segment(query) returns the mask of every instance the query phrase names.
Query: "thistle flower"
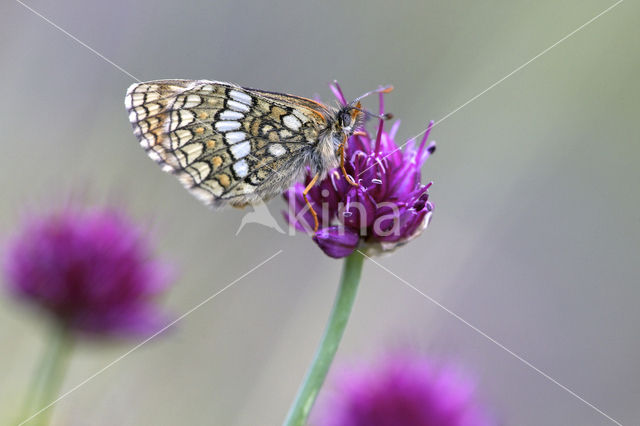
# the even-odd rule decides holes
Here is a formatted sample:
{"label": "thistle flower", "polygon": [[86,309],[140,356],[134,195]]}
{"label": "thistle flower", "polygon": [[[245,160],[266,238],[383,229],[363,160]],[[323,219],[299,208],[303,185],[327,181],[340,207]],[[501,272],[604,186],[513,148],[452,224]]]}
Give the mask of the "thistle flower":
{"label": "thistle flower", "polygon": [[62,211],[30,218],[8,244],[3,265],[4,273],[9,290],[19,298],[39,307],[48,313],[65,328],[96,335],[149,334],[159,329],[164,322],[152,299],[168,285],[168,266],[152,257],[150,244],[143,232],[131,223],[122,212],[112,209],[88,209],[84,210],[68,207]]}
{"label": "thistle flower", "polygon": [[336,379],[334,392],[318,406],[317,419],[317,426],[489,426],[495,424],[474,398],[474,384],[466,379],[453,367],[437,367],[427,360],[412,354],[390,356],[376,365],[344,370]]}
{"label": "thistle flower", "polygon": [[[339,168],[332,170],[324,180],[313,187],[308,194],[308,199],[318,215],[320,226],[313,239],[328,256],[336,258],[346,257],[358,247],[372,253],[392,250],[418,236],[427,226],[432,216],[433,206],[429,199],[428,190],[432,183],[421,185],[420,167],[435,150],[435,143],[426,144],[433,123],[431,123],[419,145],[413,140],[408,141],[403,153],[394,140],[400,124],[397,120],[388,132],[384,130],[384,121],[380,120],[375,136],[365,131],[350,138],[345,153],[345,170],[359,186],[352,186]],[[312,177],[308,172],[304,183],[297,183],[283,194],[290,207],[285,216],[289,223],[300,231],[311,232],[314,221],[310,211],[303,198],[303,192]],[[347,104],[339,87],[336,83],[332,89],[342,104]],[[384,114],[384,94],[380,92],[380,116]]]}

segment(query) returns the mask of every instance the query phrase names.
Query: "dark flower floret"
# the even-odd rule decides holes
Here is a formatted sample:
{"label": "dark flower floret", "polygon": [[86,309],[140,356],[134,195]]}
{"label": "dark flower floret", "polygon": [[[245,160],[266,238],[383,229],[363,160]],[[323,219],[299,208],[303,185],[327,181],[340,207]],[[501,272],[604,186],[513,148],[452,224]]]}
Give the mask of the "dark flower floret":
{"label": "dark flower floret", "polygon": [[80,209],[68,207],[60,212],[29,218],[7,246],[3,268],[6,281],[11,292],[47,312],[64,327],[87,333],[101,335],[150,334],[161,328],[166,321],[156,307],[153,300],[169,283],[169,271],[167,265],[153,258],[150,244],[145,233],[129,221],[123,213],[114,209]]}
{"label": "dark flower floret", "polygon": [[344,369],[337,375],[333,389],[329,391],[329,396],[320,403],[315,414],[318,426],[489,426],[496,424],[476,400],[474,383],[465,377],[453,366],[437,366],[428,360],[413,354],[396,354],[385,359],[376,365]]}
{"label": "dark flower floret", "polygon": [[[358,183],[357,187],[348,183],[340,168],[332,170],[324,180],[314,186],[308,194],[308,198],[318,216],[320,226],[313,239],[327,255],[336,258],[346,257],[358,247],[372,253],[392,250],[418,236],[427,226],[432,216],[433,206],[429,199],[428,190],[432,183],[421,185],[421,166],[435,150],[435,142],[427,144],[432,122],[418,146],[410,139],[403,152],[394,141],[400,122],[396,121],[388,132],[384,130],[384,121],[380,120],[376,133],[372,135],[366,131],[360,132],[349,139],[345,157],[345,171]],[[298,230],[311,233],[314,221],[310,211],[304,200],[302,192],[312,179],[308,172],[304,183],[297,183],[284,194],[289,206],[289,211],[284,213],[288,222]],[[332,89],[342,103],[347,104],[337,83]],[[380,93],[380,116],[384,114],[383,93]]]}

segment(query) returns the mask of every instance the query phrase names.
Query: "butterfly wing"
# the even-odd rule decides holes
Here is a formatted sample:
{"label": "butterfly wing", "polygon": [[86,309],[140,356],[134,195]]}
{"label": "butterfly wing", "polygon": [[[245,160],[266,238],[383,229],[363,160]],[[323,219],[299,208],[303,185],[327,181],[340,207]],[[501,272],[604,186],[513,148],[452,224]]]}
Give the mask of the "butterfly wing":
{"label": "butterfly wing", "polygon": [[163,170],[175,174],[184,186],[207,205],[218,206],[226,204],[241,206],[266,200],[280,193],[299,177],[327,125],[328,109],[321,104],[304,98],[244,88],[227,83],[202,80],[159,80],[132,85],[127,92],[125,103],[136,136],[150,157],[162,166]]}

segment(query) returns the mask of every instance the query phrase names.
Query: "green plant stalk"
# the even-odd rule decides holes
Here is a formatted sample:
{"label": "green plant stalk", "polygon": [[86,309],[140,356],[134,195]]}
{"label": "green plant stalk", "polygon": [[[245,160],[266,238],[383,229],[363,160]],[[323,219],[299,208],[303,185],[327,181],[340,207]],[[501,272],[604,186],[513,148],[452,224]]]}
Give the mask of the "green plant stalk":
{"label": "green plant stalk", "polygon": [[364,260],[364,256],[358,251],[354,251],[351,255],[346,258],[343,265],[341,280],[331,313],[323,336],[312,363],[309,368],[283,425],[288,426],[305,426],[314,403],[325,380],[341,340],[352,309],[357,292]]}
{"label": "green plant stalk", "polygon": [[27,399],[19,422],[24,422],[28,419],[31,419],[24,424],[29,426],[34,425],[44,426],[49,424],[52,411],[53,411],[51,406],[34,416],[38,412],[55,400],[58,394],[67,370],[68,363],[73,346],[71,337],[67,329],[60,327],[56,327],[51,333],[51,338],[46,346],[38,368],[36,369],[34,379],[27,395]]}

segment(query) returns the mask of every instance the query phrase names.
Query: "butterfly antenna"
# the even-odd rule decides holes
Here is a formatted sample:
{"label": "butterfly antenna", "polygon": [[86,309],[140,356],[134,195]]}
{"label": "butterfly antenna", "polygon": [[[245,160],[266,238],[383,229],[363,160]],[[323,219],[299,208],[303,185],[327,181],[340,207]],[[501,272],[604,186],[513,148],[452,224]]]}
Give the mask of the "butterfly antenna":
{"label": "butterfly antenna", "polygon": [[389,85],[387,86],[381,87],[375,90],[369,91],[358,97],[351,104],[355,104],[364,98],[373,94],[382,93],[388,93],[392,91],[393,90],[393,86]]}
{"label": "butterfly antenna", "polygon": [[367,110],[363,109],[359,107],[353,107],[351,108],[366,114],[364,115],[371,118],[375,118],[385,120],[389,120],[393,118],[393,114],[389,113],[381,114],[375,114]]}
{"label": "butterfly antenna", "polygon": [[360,111],[366,115],[367,117],[388,120],[393,118],[393,115],[389,113],[383,114],[374,114],[367,110],[361,108],[360,100],[364,98],[373,94],[382,93],[388,93],[393,90],[393,86],[390,85],[386,86],[382,86],[378,89],[367,92],[360,96],[355,99],[351,104],[353,109]]}

